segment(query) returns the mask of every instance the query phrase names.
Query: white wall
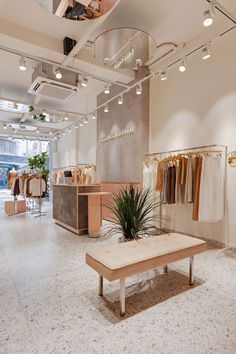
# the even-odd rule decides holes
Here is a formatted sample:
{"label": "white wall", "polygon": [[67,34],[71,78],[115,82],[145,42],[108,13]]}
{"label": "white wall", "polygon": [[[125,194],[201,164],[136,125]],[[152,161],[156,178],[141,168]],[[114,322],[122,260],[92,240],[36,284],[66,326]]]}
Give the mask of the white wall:
{"label": "white wall", "polygon": [[66,135],[61,137],[58,143],[58,147],[59,163],[59,167],[69,166],[73,166],[77,164],[77,150],[76,137],[77,133],[76,130],[72,130],[72,132],[70,133],[66,133]]}
{"label": "white wall", "polygon": [[[202,61],[200,52],[188,59],[188,67],[186,73],[179,73],[177,67],[171,70],[167,81],[162,82],[157,78],[152,79],[151,84],[150,107],[150,152],[155,152],[194,146],[213,144],[228,144],[228,151],[236,150],[236,52],[235,48],[236,30],[220,39],[213,45],[211,58],[206,61]],[[236,168],[227,167],[226,215],[224,221],[214,224],[201,223],[191,221],[191,206],[167,206],[166,210],[172,219],[172,226],[177,230],[191,234],[198,235],[223,242],[236,244]]]}
{"label": "white wall", "polygon": [[90,119],[89,123],[84,125],[80,130],[79,133],[79,163],[92,164],[96,164],[96,159],[97,137],[97,124],[96,120],[94,120]]}

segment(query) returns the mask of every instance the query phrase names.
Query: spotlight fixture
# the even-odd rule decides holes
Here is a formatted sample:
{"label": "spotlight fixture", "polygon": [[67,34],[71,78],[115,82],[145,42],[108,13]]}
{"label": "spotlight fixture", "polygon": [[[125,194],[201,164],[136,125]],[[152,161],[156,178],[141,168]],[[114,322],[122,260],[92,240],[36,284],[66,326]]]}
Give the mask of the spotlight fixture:
{"label": "spotlight fixture", "polygon": [[76,129],[80,128],[79,127],[78,124],[75,124],[74,127]]}
{"label": "spotlight fixture", "polygon": [[142,93],[142,85],[140,82],[140,84],[136,86],[136,93],[137,95],[141,95]]}
{"label": "spotlight fixture", "polygon": [[65,121],[68,121],[69,119],[67,114],[64,118]]}
{"label": "spotlight fixture", "polygon": [[167,72],[164,70],[160,73],[160,77],[161,81],[163,81],[167,80],[168,76]]}
{"label": "spotlight fixture", "polygon": [[87,117],[83,119],[83,122],[86,124],[88,124],[88,120]]}
{"label": "spotlight fixture", "polygon": [[105,87],[104,93],[106,94],[110,94],[110,86],[108,83]]}
{"label": "spotlight fixture", "polygon": [[96,118],[96,114],[97,113],[93,112],[91,117],[92,117],[93,120],[97,119]]}
{"label": "spotlight fixture", "polygon": [[72,132],[71,128],[68,128],[68,133],[71,133]]}
{"label": "spotlight fixture", "polygon": [[53,134],[51,130],[49,133],[49,135],[52,135]]}
{"label": "spotlight fixture", "polygon": [[4,125],[3,129],[6,130],[8,128],[7,125]]}
{"label": "spotlight fixture", "polygon": [[104,64],[105,66],[108,65],[109,61],[109,59],[110,58],[106,57],[104,59]]}
{"label": "spotlight fixture", "polygon": [[38,130],[37,128],[36,133],[39,134],[39,129]]}
{"label": "spotlight fixture", "polygon": [[54,73],[56,77],[56,79],[60,80],[61,78],[62,80],[62,74],[60,70],[58,69],[60,68],[55,68],[54,71]]}
{"label": "spotlight fixture", "polygon": [[179,71],[181,72],[185,72],[186,70],[186,60],[184,59],[182,59],[180,64],[179,67]]}
{"label": "spotlight fixture", "polygon": [[210,58],[211,54],[210,45],[210,43],[209,43],[203,47],[202,52],[202,59],[205,60],[209,58]]}
{"label": "spotlight fixture", "polygon": [[27,67],[26,69],[26,62],[24,57],[22,56],[21,55],[19,62],[19,70],[24,71],[26,71]]}
{"label": "spotlight fixture", "polygon": [[138,58],[137,60],[136,58],[136,64],[137,68],[140,68],[142,65],[142,60]]}
{"label": "spotlight fixture", "polygon": [[123,104],[123,95],[120,95],[118,98],[118,104],[121,105]]}
{"label": "spotlight fixture", "polygon": [[83,77],[82,76],[81,85],[83,87],[87,87],[88,81],[88,79]]}
{"label": "spotlight fixture", "polygon": [[79,124],[80,127],[83,127],[83,123],[81,121]]}
{"label": "spotlight fixture", "polygon": [[65,136],[66,134],[64,130],[62,133],[62,136]]}
{"label": "spotlight fixture", "polygon": [[108,104],[107,103],[104,107],[104,112],[107,113],[109,112]]}
{"label": "spotlight fixture", "polygon": [[10,136],[7,138],[10,140],[12,140],[12,137]]}
{"label": "spotlight fixture", "polygon": [[203,21],[203,25],[204,27],[208,27],[212,25],[213,23],[213,18],[212,11],[210,10],[208,10],[204,12],[203,17],[204,17]]}

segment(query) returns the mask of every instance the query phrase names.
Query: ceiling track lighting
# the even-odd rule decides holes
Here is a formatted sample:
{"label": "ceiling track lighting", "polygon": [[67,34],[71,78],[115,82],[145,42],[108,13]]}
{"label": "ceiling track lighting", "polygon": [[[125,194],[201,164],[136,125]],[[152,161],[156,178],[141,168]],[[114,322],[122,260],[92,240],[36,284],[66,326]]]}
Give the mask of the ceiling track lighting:
{"label": "ceiling track lighting", "polygon": [[87,88],[88,80],[88,79],[83,77],[82,76],[81,85],[81,86],[85,88],[86,86]]}
{"label": "ceiling track lighting", "polygon": [[104,93],[106,94],[110,94],[110,86],[108,83],[105,87]]}
{"label": "ceiling track lighting", "polygon": [[81,121],[79,124],[80,127],[83,127],[83,123]]}
{"label": "ceiling track lighting", "polygon": [[118,98],[118,104],[121,105],[123,104],[123,95],[120,95]]}
{"label": "ceiling track lighting", "polygon": [[76,129],[80,128],[79,127],[78,124],[75,124],[74,127]]}
{"label": "ceiling track lighting", "polygon": [[60,80],[61,78],[62,80],[62,74],[59,68],[54,68],[54,71],[53,69],[56,79]]}
{"label": "ceiling track lighting", "polygon": [[209,42],[206,46],[205,44],[202,50],[202,59],[205,60],[209,58],[210,58],[211,54],[211,51],[210,44]]}
{"label": "ceiling track lighting", "polygon": [[161,81],[163,81],[167,80],[168,76],[168,74],[166,70],[164,70],[160,73],[160,77]]}
{"label": "ceiling track lighting", "polygon": [[136,95],[141,95],[142,93],[142,85],[140,82],[136,87]]}
{"label": "ceiling track lighting", "polygon": [[186,60],[184,59],[182,59],[179,66],[179,71],[181,72],[185,72],[186,70]]}
{"label": "ceiling track lighting", "polygon": [[96,114],[97,113],[93,112],[91,117],[92,117],[93,120],[97,119],[96,118]]}
{"label": "ceiling track lighting", "polygon": [[210,3],[210,9],[205,11],[203,15],[203,25],[204,27],[208,27],[212,25],[214,20],[213,19],[213,18],[215,14],[215,2],[216,2],[215,0],[211,0]]}
{"label": "ceiling track lighting", "polygon": [[22,56],[21,55],[19,62],[19,70],[24,71],[26,71],[27,67],[26,69],[26,62],[24,57]]}
{"label": "ceiling track lighting", "polygon": [[104,112],[107,113],[109,112],[108,104],[107,103],[104,107]]}
{"label": "ceiling track lighting", "polygon": [[87,117],[83,119],[83,122],[86,124],[88,124],[88,118]]}

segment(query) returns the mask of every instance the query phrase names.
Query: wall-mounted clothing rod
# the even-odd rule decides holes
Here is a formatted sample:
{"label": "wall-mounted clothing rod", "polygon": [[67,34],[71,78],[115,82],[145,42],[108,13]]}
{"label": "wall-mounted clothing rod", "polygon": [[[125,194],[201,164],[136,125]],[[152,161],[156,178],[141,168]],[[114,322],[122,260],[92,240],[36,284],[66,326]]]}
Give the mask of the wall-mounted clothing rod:
{"label": "wall-mounted clothing rod", "polygon": [[180,149],[164,151],[151,153],[147,153],[144,155],[149,156],[160,155],[164,154],[173,153],[181,152],[194,150],[198,150],[202,149],[211,148],[221,147],[226,149],[227,147],[227,145],[215,144],[211,144],[213,145],[206,145],[195,147],[197,146],[193,147]]}
{"label": "wall-mounted clothing rod", "polygon": [[78,164],[76,165],[65,166],[61,167],[51,169],[53,170],[59,170],[71,168],[76,168],[84,166],[84,167],[88,166],[89,167],[96,167],[96,165],[94,164]]}

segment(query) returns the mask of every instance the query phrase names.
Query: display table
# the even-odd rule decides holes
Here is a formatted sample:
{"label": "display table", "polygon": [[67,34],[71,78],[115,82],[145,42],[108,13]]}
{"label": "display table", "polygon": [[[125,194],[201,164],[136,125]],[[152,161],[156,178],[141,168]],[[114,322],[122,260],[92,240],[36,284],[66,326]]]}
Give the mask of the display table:
{"label": "display table", "polygon": [[110,193],[105,192],[101,192],[101,186],[97,184],[95,185],[64,185],[53,185],[53,217],[57,224],[77,234],[88,234],[91,236],[99,232],[102,224],[102,197]]}

